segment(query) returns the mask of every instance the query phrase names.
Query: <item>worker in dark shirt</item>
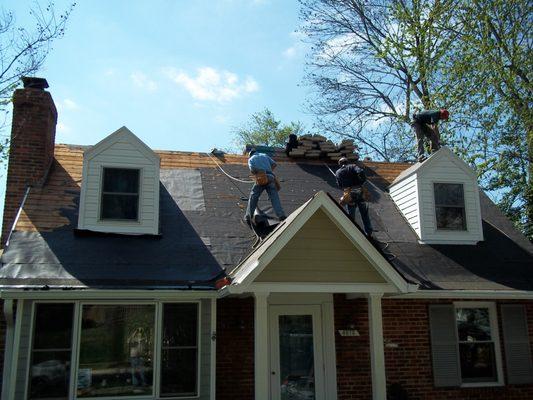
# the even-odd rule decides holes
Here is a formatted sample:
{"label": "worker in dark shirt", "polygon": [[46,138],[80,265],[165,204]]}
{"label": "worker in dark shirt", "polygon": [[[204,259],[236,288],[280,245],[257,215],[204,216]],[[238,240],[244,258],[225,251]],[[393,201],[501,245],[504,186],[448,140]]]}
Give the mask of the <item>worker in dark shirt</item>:
{"label": "worker in dark shirt", "polygon": [[437,124],[439,120],[447,120],[449,117],[449,112],[445,109],[441,109],[439,110],[428,110],[413,114],[413,121],[411,125],[415,133],[417,141],[418,151],[418,161],[421,162],[425,160],[424,138],[430,139],[431,147],[431,154],[440,148],[440,136]]}
{"label": "worker in dark shirt", "polygon": [[373,231],[368,211],[368,206],[364,198],[363,191],[364,191],[363,186],[366,180],[366,176],[364,170],[355,164],[350,164],[347,158],[343,157],[339,161],[340,168],[336,172],[337,185],[345,192],[341,200],[341,205],[345,206],[352,221],[355,221],[355,211],[357,207],[360,213],[366,235],[371,238]]}

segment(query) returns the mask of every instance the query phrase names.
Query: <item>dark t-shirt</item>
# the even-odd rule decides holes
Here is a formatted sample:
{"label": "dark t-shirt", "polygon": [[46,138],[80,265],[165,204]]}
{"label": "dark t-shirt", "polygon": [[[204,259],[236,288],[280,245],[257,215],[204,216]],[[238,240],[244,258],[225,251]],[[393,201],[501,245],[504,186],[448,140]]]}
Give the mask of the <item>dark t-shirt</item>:
{"label": "dark t-shirt", "polygon": [[366,176],[364,170],[356,165],[352,164],[343,166],[336,171],[336,178],[338,186],[342,189],[357,186],[361,186],[366,180]]}
{"label": "dark t-shirt", "polygon": [[427,124],[436,124],[440,119],[440,110],[428,110],[413,114],[413,118],[415,121]]}

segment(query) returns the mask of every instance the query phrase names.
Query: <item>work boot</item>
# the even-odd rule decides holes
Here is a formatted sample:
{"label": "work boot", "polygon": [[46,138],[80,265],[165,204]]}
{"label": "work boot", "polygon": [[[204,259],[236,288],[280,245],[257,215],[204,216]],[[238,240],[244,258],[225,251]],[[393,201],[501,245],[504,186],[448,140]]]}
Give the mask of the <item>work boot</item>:
{"label": "work boot", "polygon": [[427,159],[428,158],[424,155],[420,155],[418,158],[418,162],[421,163]]}

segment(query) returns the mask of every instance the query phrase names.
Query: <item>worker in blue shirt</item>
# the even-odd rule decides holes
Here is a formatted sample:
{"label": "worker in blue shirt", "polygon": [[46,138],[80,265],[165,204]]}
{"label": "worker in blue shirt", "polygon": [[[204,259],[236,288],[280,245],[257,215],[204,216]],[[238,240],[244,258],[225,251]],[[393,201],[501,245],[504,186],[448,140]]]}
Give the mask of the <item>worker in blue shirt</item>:
{"label": "worker in blue shirt", "polygon": [[249,154],[248,166],[253,175],[255,182],[252,188],[249,199],[245,217],[246,221],[249,223],[253,222],[253,218],[261,193],[266,190],[270,199],[273,208],[280,221],[287,219],[285,213],[281,205],[276,184],[275,176],[273,170],[276,166],[276,164],[272,158],[265,154],[256,152],[254,149]]}
{"label": "worker in blue shirt", "polygon": [[372,237],[373,230],[368,211],[368,206],[364,198],[363,189],[363,185],[366,180],[366,175],[363,169],[354,164],[349,164],[349,160],[344,157],[339,160],[340,168],[335,172],[337,184],[345,193],[341,199],[341,205],[346,207],[351,220],[355,222],[355,216],[356,208],[359,209],[365,232],[368,237]]}

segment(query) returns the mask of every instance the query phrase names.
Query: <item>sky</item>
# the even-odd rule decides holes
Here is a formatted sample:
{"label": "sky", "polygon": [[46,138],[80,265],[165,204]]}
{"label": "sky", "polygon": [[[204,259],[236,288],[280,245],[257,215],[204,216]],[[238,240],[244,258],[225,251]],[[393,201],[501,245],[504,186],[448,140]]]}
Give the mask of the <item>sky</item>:
{"label": "sky", "polygon": [[[312,126],[313,118],[305,109],[305,100],[311,91],[302,84],[306,49],[298,30],[300,23],[298,1],[292,0],[80,0],[76,5],[69,19],[65,36],[56,42],[38,76],[46,78],[58,110],[56,143],[93,145],[122,126],[126,126],[150,147],[156,149],[191,151],[210,151],[213,147],[228,148],[234,146],[234,127],[245,125],[251,114],[267,107],[283,122],[302,121],[307,128]],[[34,0],[2,0],[0,8],[13,11],[19,25],[29,24],[28,12]],[[56,11],[66,10],[73,1],[54,0]],[[0,185],[1,209],[5,193],[5,170]]]}

